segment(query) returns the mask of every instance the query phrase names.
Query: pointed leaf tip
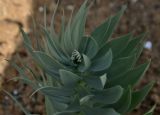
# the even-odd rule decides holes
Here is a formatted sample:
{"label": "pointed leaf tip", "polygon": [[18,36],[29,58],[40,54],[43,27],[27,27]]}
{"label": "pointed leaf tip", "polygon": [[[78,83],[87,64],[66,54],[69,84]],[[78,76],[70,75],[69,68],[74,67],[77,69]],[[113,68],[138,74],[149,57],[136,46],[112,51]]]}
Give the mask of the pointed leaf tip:
{"label": "pointed leaf tip", "polygon": [[151,82],[145,86],[141,89],[132,93],[132,97],[131,104],[128,111],[130,111],[134,109],[138,104],[142,102],[153,86],[155,82],[153,81]]}
{"label": "pointed leaf tip", "polygon": [[92,36],[97,42],[100,47],[104,47],[103,46],[112,35],[113,31],[115,30],[118,23],[126,8],[125,4],[122,8],[116,15],[109,17],[107,21],[106,21],[95,29],[91,34]]}

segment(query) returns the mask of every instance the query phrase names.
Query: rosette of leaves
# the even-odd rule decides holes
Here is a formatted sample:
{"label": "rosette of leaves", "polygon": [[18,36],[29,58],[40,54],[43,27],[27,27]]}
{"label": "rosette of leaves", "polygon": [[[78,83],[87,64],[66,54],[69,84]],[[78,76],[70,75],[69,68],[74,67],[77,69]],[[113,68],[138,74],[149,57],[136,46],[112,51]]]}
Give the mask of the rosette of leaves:
{"label": "rosette of leaves", "polygon": [[[126,35],[121,36],[116,39],[111,39],[112,34],[115,29],[118,22],[123,13],[126,8],[125,6],[115,15],[110,17],[103,23],[99,26],[89,35],[85,35],[85,26],[87,14],[89,7],[88,3],[89,2],[85,1],[75,16],[68,21],[67,25],[63,14],[62,19],[61,29],[58,35],[54,29],[54,15],[49,29],[46,25],[42,30],[44,34],[44,43],[39,43],[37,48],[33,48],[32,44],[28,35],[21,29],[22,34],[24,39],[24,44],[31,55],[37,64],[41,69],[43,73],[41,76],[36,76],[34,72],[28,67],[25,67],[30,70],[36,80],[34,81],[30,80],[25,74],[24,69],[14,65],[22,76],[22,80],[26,83],[32,86],[36,91],[34,92],[40,91],[45,97],[46,109],[47,115],[124,115],[128,113],[134,109],[144,98],[146,96],[153,85],[153,82],[149,83],[141,89],[135,91],[134,87],[140,80],[145,73],[149,66],[150,60],[143,64],[139,65],[135,65],[137,60],[141,53],[143,48],[144,39],[145,33],[135,37],[130,33]],[[149,115],[153,112],[150,111],[144,115]],[[38,77],[42,77],[44,79],[39,80]]]}

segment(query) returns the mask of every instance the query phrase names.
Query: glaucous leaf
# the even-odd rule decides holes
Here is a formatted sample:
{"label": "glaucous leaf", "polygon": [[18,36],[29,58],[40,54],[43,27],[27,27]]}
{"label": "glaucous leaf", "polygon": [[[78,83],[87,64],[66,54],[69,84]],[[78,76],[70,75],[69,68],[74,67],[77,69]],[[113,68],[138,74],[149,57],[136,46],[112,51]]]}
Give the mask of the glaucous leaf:
{"label": "glaucous leaf", "polygon": [[[86,55],[91,59],[97,54],[98,50],[98,45],[96,41],[91,37],[88,37],[86,38],[87,42],[86,48],[84,54]],[[88,39],[88,40],[87,41],[87,39]]]}
{"label": "glaucous leaf", "polygon": [[121,10],[114,16],[113,16],[110,18],[105,22],[95,29],[95,31],[93,31],[91,35],[97,42],[100,48],[101,47],[107,42],[107,41],[111,36],[116,27],[116,26],[118,23],[126,8],[126,6],[123,6]]}
{"label": "glaucous leaf", "polygon": [[91,65],[91,61],[88,56],[87,57],[84,53],[83,55],[82,53],[83,61],[79,66],[78,69],[80,72],[84,72],[89,69],[90,65]]}
{"label": "glaucous leaf", "polygon": [[135,57],[137,56],[133,55],[132,56],[120,58],[116,60],[114,60],[109,68],[106,72],[109,80],[114,79],[116,77],[125,73],[129,70],[132,69],[134,63],[136,58]]}
{"label": "glaucous leaf", "polygon": [[85,28],[86,19],[88,10],[88,6],[87,5],[88,1],[86,0],[82,5],[79,10],[76,14],[74,18],[73,19],[71,26],[72,36],[71,35],[73,43],[74,44],[74,48],[77,50],[81,41],[82,37],[84,36]]}
{"label": "glaucous leaf", "polygon": [[53,107],[56,111],[57,112],[65,111],[67,109],[68,105],[67,104],[56,101],[55,100],[54,98],[50,97],[48,97],[49,101],[52,103]]}
{"label": "glaucous leaf", "polygon": [[71,53],[74,49],[74,45],[71,37],[71,19],[70,19],[66,28],[65,27],[65,32],[63,37],[61,41],[61,46],[64,52],[66,52],[71,55]]}
{"label": "glaucous leaf", "polygon": [[130,106],[132,97],[132,90],[129,86],[128,88],[124,89],[123,95],[122,96],[117,103],[113,104],[112,106],[115,110],[123,115],[124,114],[127,112]]}
{"label": "glaucous leaf", "polygon": [[132,95],[131,105],[130,106],[128,111],[132,111],[137,105],[138,107],[138,103],[139,105],[144,99],[149,92],[152,87],[153,87],[154,83],[155,82],[150,82],[150,83],[143,87],[141,90],[133,92]]}
{"label": "glaucous leaf", "polygon": [[103,89],[105,85],[107,80],[107,74],[103,74],[105,75],[100,76],[101,83],[103,87]]}
{"label": "glaucous leaf", "polygon": [[23,37],[25,47],[26,47],[30,54],[34,57],[33,51],[32,44],[29,37],[24,31],[23,29],[20,29],[21,32]]}
{"label": "glaucous leaf", "polygon": [[75,115],[77,113],[73,111],[62,111],[64,112],[58,112],[54,114],[56,115]]}
{"label": "glaucous leaf", "polygon": [[54,96],[58,96],[56,97],[61,96],[70,96],[74,94],[74,91],[71,89],[70,89],[63,87],[62,88],[58,87],[48,87],[50,86],[46,87],[48,86],[45,87],[40,89],[40,90],[42,93],[51,97]]}
{"label": "glaucous leaf", "polygon": [[63,52],[61,48],[59,43],[55,40],[57,38],[51,38],[51,36],[49,32],[47,31],[49,30],[43,29],[44,32],[46,36],[46,41],[47,43],[46,44],[48,48],[49,52],[51,55],[53,57],[59,61],[62,62],[68,62],[68,60],[67,55],[69,58],[69,55],[68,54]]}
{"label": "glaucous leaf", "polygon": [[48,98],[48,96],[45,96],[45,100],[46,114],[49,115],[54,115],[52,114],[56,112],[52,105],[52,104]]}
{"label": "glaucous leaf", "polygon": [[122,88],[119,86],[115,86],[107,89],[105,89],[101,91],[96,91],[92,93],[96,96],[93,97],[94,102],[98,103],[107,104],[113,104],[117,102],[119,100],[123,93],[123,88]]}
{"label": "glaucous leaf", "polygon": [[62,70],[59,70],[61,80],[65,87],[66,86],[71,86],[71,87],[75,86],[77,82],[81,80],[81,78],[77,75],[69,71],[64,70],[60,69]]}
{"label": "glaucous leaf", "polygon": [[133,53],[134,50],[135,52],[135,48],[139,45],[138,44],[142,42],[144,37],[145,37],[146,33],[144,33],[140,35],[131,40],[127,46],[121,53],[119,56],[120,57],[126,57]]}
{"label": "glaucous leaf", "polygon": [[[36,56],[35,62],[36,60],[37,62],[46,72],[46,73],[50,74],[48,73],[52,73],[54,75],[54,73],[57,75],[59,70],[59,69],[63,69],[65,67],[53,58],[49,56],[43,52],[38,51],[34,51],[34,55]],[[55,77],[59,77],[57,76],[55,76]]]}
{"label": "glaucous leaf", "polygon": [[24,69],[19,67],[16,63],[9,61],[11,65],[12,66],[19,72],[20,76],[20,78],[16,77],[14,78],[15,80],[18,79],[22,80],[23,82],[24,83],[28,85],[30,85],[34,88],[38,87],[36,86],[38,85],[34,83],[36,82],[34,82],[28,78],[28,76],[26,74]]}
{"label": "glaucous leaf", "polygon": [[85,77],[84,79],[89,87],[97,90],[102,90],[104,88],[104,84],[102,84],[106,81],[101,81],[103,80],[99,77],[95,76],[91,76],[89,77]]}
{"label": "glaucous leaf", "polygon": [[108,80],[107,85],[109,87],[116,85],[120,85],[125,88],[128,87],[129,84],[132,88],[135,84],[137,84],[141,77],[144,75],[150,64],[150,61],[149,61],[145,63],[140,65],[140,66],[137,67],[132,70],[129,71],[122,75],[118,76],[115,78],[111,80]]}
{"label": "glaucous leaf", "polygon": [[102,108],[104,109],[100,108],[86,108],[88,107],[84,108],[83,110],[85,114],[86,115],[121,115],[114,110],[115,109],[109,108]]}
{"label": "glaucous leaf", "polygon": [[109,19],[96,28],[91,34],[91,36],[95,39],[99,46],[101,46],[102,44],[102,47],[104,43],[107,42],[108,38],[106,38],[107,34],[111,21],[112,18],[109,18]]}
{"label": "glaucous leaf", "polygon": [[80,105],[82,105],[89,102],[87,101],[91,101],[89,100],[91,99],[95,96],[93,95],[87,95],[83,97],[80,99]]}
{"label": "glaucous leaf", "polygon": [[67,109],[67,111],[78,112],[79,112],[81,108],[80,105],[80,98],[77,96],[73,97],[75,98],[71,98],[73,99],[70,103]]}
{"label": "glaucous leaf", "polygon": [[105,55],[97,59],[93,60],[91,66],[89,70],[94,72],[98,71],[102,71],[107,69],[108,68],[109,68],[112,63],[112,52],[110,49]]}

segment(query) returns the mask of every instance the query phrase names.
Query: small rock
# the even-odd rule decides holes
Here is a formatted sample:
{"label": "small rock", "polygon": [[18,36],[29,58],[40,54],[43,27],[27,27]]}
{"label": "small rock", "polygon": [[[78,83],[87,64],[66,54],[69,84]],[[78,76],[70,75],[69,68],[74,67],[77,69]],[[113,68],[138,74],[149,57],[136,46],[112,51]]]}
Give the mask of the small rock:
{"label": "small rock", "polygon": [[9,97],[7,96],[5,96],[5,100],[9,100]]}
{"label": "small rock", "polygon": [[18,95],[18,90],[16,88],[13,92],[13,95]]}
{"label": "small rock", "polygon": [[145,48],[149,50],[153,49],[152,48],[152,42],[151,41],[147,41],[144,45],[144,49]]}
{"label": "small rock", "polygon": [[73,5],[68,5],[67,8],[69,10],[73,10],[74,9]]}
{"label": "small rock", "polygon": [[132,3],[135,3],[139,0],[131,0]]}
{"label": "small rock", "polygon": [[159,105],[160,105],[160,98],[157,94],[153,94],[152,96],[151,94],[151,99],[156,103]]}
{"label": "small rock", "polygon": [[44,12],[44,7],[41,6],[38,8],[39,12]]}

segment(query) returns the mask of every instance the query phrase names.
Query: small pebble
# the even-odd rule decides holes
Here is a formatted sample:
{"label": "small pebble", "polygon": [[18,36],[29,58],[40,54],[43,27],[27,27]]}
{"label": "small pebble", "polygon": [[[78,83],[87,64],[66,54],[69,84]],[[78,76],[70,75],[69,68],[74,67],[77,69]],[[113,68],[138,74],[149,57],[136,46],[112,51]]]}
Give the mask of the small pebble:
{"label": "small pebble", "polygon": [[160,97],[156,94],[152,94],[151,97],[152,100],[159,105],[160,105]]}
{"label": "small pebble", "polygon": [[44,7],[40,6],[38,10],[40,11],[38,12],[43,12],[44,11]]}
{"label": "small pebble", "polygon": [[10,98],[7,96],[4,97],[6,101],[7,100]]}
{"label": "small pebble", "polygon": [[114,3],[110,3],[109,6],[111,8],[112,8],[116,5]]}
{"label": "small pebble", "polygon": [[3,107],[7,107],[9,104],[9,98],[10,97],[6,96],[5,96],[3,101],[2,99],[2,103]]}
{"label": "small pebble", "polygon": [[74,9],[73,5],[68,5],[67,8],[69,10],[73,10]]}
{"label": "small pebble", "polygon": [[14,90],[13,93],[14,95],[18,95],[18,90]]}
{"label": "small pebble", "polygon": [[152,42],[151,41],[147,41],[144,45],[144,48],[151,50],[152,48]]}
{"label": "small pebble", "polygon": [[135,3],[139,0],[131,0],[132,3]]}
{"label": "small pebble", "polygon": [[36,103],[34,102],[36,102],[36,98],[34,97],[31,98],[32,102]]}

